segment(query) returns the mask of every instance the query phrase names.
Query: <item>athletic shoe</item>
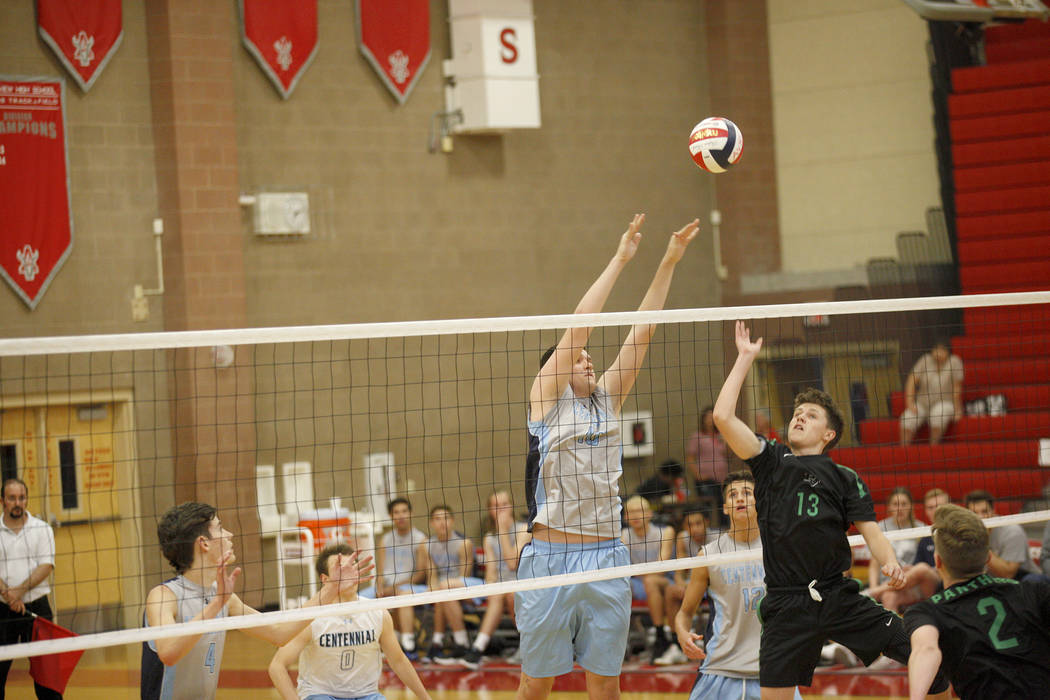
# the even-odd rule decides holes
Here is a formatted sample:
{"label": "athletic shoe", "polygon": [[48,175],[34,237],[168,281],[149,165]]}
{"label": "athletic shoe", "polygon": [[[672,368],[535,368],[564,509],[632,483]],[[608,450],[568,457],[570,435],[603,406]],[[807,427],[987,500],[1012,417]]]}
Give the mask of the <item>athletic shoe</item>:
{"label": "athletic shoe", "polygon": [[855,667],[863,665],[859,658],[850,650],[846,646],[833,642],[823,646],[821,654],[821,661],[822,665],[843,665],[847,667]]}
{"label": "athletic shoe", "polygon": [[483,656],[482,652],[476,648],[471,647],[459,661],[462,665],[471,670],[476,670],[480,667]]}
{"label": "athletic shoe", "polygon": [[689,663],[689,659],[679,647],[677,643],[672,643],[664,654],[658,658],[654,660],[654,665],[662,666],[666,666]]}
{"label": "athletic shoe", "polygon": [[414,649],[410,650],[403,650],[405,655],[407,659],[414,662],[418,660],[419,656],[418,652]]}
{"label": "athletic shoe", "polygon": [[655,640],[651,647],[651,655],[650,664],[656,664],[656,661],[666,653],[672,644],[671,640],[664,634],[662,630],[659,630]]}
{"label": "athletic shoe", "polygon": [[442,656],[444,650],[438,645],[432,644],[423,658],[424,663],[435,663],[438,658]]}
{"label": "athletic shoe", "polygon": [[441,665],[458,665],[468,652],[467,648],[461,645],[456,644],[450,649],[446,649],[435,657],[433,661]]}

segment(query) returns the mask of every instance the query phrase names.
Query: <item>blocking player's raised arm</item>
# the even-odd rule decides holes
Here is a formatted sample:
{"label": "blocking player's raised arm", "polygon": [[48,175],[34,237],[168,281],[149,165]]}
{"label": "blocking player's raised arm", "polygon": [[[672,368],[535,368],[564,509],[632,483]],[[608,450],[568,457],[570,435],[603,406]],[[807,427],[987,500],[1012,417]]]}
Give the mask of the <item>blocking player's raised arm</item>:
{"label": "blocking player's raised arm", "polygon": [[[656,324],[644,324],[632,327],[616,359],[603,375],[599,383],[610,396],[617,413],[633,387],[656,329]],[[661,310],[664,306],[675,268],[699,230],[699,221],[695,219],[671,235],[667,248],[647,291],[638,309],[642,311]]]}
{"label": "blocking player's raised arm", "polygon": [[749,371],[762,346],[762,337],[752,343],[749,330],[742,321],[737,321],[735,327],[735,339],[738,356],[720,391],[713,410],[713,419],[726,443],[740,459],[749,459],[757,455],[761,449],[761,443],[750,427],[736,416],[736,409],[741,389]]}
{"label": "blocking player's raised arm", "polygon": [[920,700],[926,697],[934,678],[941,663],[942,656],[939,646],[939,632],[936,626],[930,625],[924,625],[911,632],[911,652],[908,662],[908,675],[911,700]]}
{"label": "blocking player's raised arm", "polygon": [[[557,344],[554,352],[541,368],[530,390],[530,411],[534,420],[540,420],[556,402],[570,382],[574,365],[579,360],[593,328],[588,327],[567,329]],[[596,313],[601,311],[620,273],[636,252],[642,236],[640,229],[645,219],[645,214],[636,214],[621,238],[615,254],[581,299],[573,313],[579,314]]]}

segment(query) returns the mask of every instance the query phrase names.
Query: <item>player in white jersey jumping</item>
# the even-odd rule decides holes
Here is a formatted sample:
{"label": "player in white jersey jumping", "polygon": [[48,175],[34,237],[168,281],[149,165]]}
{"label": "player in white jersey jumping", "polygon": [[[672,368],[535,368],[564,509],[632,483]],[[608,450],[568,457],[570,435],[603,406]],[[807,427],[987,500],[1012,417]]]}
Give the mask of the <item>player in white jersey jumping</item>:
{"label": "player in white jersey jumping", "polygon": [[[385,700],[378,688],[384,654],[392,670],[414,695],[422,700],[431,700],[416,671],[400,646],[391,615],[388,610],[375,610],[346,615],[318,618],[277,651],[269,666],[269,676],[284,700]],[[340,556],[352,556],[353,550],[349,545],[340,543],[326,547],[317,557],[315,567],[322,583],[328,582],[330,569],[336,565]],[[350,602],[358,599],[356,590],[345,586],[340,590],[339,602]],[[298,684],[292,682],[288,669],[298,660]]]}
{"label": "player in white jersey jumping", "polygon": [[[526,488],[533,539],[521,550],[518,579],[628,565],[628,552],[620,540],[621,513],[618,484],[622,472],[619,421],[620,408],[635,383],[656,325],[633,326],[613,363],[598,380],[585,346],[593,328],[568,328],[557,345],[545,354],[529,394],[528,427],[539,454],[527,467]],[[516,593],[517,626],[521,637],[522,673],[517,696],[520,700],[547,698],[555,677],[569,672],[576,660],[584,669],[590,698],[608,700],[619,698],[619,676],[627,642],[631,597],[629,581],[620,579]],[[623,235],[614,256],[577,305],[576,313],[600,313],[618,276],[637,251],[645,215],[636,215]],[[699,229],[697,219],[670,236],[667,249],[638,310],[662,309],[675,267]],[[578,246],[570,253],[576,266],[586,258],[587,251]]]}
{"label": "player in white jersey jumping", "polygon": [[[759,603],[766,594],[762,559],[750,561],[698,567],[692,571],[681,608],[675,617],[675,630],[682,649],[689,658],[703,661],[690,695],[691,700],[706,698],[717,700],[759,700],[761,695],[759,679],[759,656],[761,625],[757,613]],[[723,511],[729,519],[729,528],[701,552],[708,555],[761,548],[754,491],[754,478],[749,471],[731,472],[723,484]],[[696,643],[704,637],[692,632],[692,618],[706,591],[711,600],[711,614],[707,630],[706,651]],[[802,700],[796,687],[795,698]]]}
{"label": "player in white jersey jumping", "polygon": [[[177,577],[154,587],[147,596],[145,617],[148,628],[185,622],[258,613],[232,592],[241,569],[227,570],[235,561],[231,533],[223,528],[214,507],[203,503],[189,502],[170,508],[158,524],[158,538],[164,555],[178,573]],[[215,697],[225,640],[225,631],[163,638],[142,643],[141,698],[145,700],[211,700]],[[341,589],[356,590],[359,582],[368,578],[373,567],[370,556],[360,562],[355,554],[336,561],[335,573],[306,605],[313,606],[335,602]],[[306,620],[243,629],[244,633],[279,646],[290,640],[311,622]]]}

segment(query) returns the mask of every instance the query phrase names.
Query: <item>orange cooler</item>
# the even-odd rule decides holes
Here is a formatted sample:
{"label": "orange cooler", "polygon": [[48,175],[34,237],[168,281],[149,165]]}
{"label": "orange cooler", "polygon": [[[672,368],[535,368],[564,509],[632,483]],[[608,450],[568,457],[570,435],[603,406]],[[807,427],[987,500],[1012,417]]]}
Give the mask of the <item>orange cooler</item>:
{"label": "orange cooler", "polygon": [[325,546],[339,542],[352,543],[350,510],[344,509],[333,509],[329,508],[303,512],[298,523],[299,527],[310,529],[313,535],[315,552],[322,550]]}

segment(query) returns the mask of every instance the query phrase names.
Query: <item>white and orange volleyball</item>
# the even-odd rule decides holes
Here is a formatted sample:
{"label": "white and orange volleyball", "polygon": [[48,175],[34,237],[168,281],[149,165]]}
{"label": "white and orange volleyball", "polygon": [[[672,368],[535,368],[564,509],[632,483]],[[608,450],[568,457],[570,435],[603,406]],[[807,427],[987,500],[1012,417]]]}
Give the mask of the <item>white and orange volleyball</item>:
{"label": "white and orange volleyball", "polygon": [[689,149],[694,162],[703,170],[714,173],[722,173],[737,163],[741,157],[743,144],[741,131],[732,121],[721,117],[709,117],[700,122],[692,129],[689,139]]}

